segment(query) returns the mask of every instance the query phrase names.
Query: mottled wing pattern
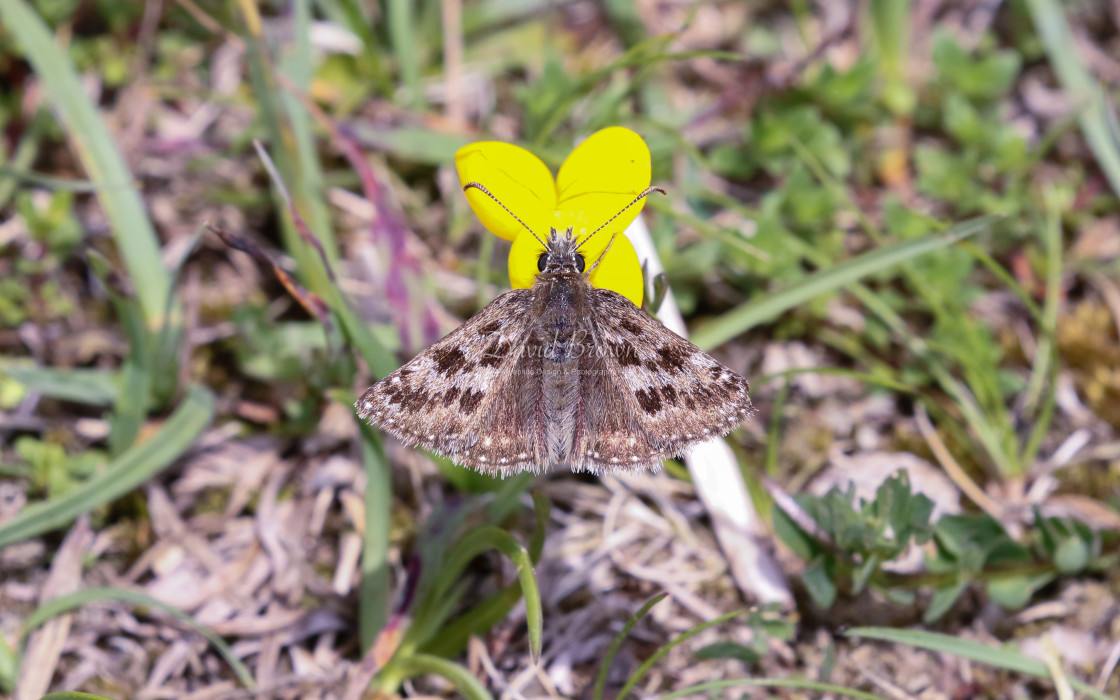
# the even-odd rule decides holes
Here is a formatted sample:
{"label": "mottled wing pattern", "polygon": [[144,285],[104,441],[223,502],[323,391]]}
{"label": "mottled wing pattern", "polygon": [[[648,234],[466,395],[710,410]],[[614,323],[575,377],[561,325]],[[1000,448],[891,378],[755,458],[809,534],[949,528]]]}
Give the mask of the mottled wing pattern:
{"label": "mottled wing pattern", "polygon": [[[455,461],[480,471],[499,474],[503,476],[520,471],[540,472],[548,468],[548,454],[544,431],[545,419],[543,412],[542,359],[538,333],[524,330],[510,350],[490,390],[490,397],[481,406],[481,421],[475,444],[457,456],[452,456]],[[526,329],[530,324],[529,309],[524,309],[519,324]]]}
{"label": "mottled wing pattern", "polygon": [[539,373],[535,380],[529,372],[534,359],[523,348],[530,338],[531,290],[517,289],[501,295],[464,324],[369,389],[355,404],[362,418],[400,439],[406,446],[419,446],[450,457],[453,461],[484,472],[527,470],[544,461],[539,436],[533,434],[532,412],[525,413],[527,406],[539,404]]}
{"label": "mottled wing pattern", "polygon": [[594,288],[590,294],[591,311],[587,320],[592,347],[583,363],[581,398],[582,425],[573,449],[573,469],[592,470],[655,468],[666,458],[681,455],[695,444],[728,433],[749,417],[752,409],[746,380],[655,320],[618,293]]}

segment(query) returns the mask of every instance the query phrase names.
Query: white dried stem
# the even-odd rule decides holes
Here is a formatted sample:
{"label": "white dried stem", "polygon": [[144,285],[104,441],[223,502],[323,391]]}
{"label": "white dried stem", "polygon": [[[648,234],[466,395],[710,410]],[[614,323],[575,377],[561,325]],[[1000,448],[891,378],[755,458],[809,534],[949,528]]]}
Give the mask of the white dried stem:
{"label": "white dried stem", "polygon": [[[763,542],[767,531],[750,498],[734,455],[724,438],[716,438],[696,446],[685,459],[697,492],[711,516],[715,533],[728,560],[731,571],[740,589],[747,598],[762,603],[777,603],[786,608],[793,607],[793,598],[785,576]],[[664,271],[643,218],[639,215],[624,233],[634,247],[650,278]],[[656,315],[664,325],[683,337],[687,337],[687,329],[672,293],[669,289]]]}

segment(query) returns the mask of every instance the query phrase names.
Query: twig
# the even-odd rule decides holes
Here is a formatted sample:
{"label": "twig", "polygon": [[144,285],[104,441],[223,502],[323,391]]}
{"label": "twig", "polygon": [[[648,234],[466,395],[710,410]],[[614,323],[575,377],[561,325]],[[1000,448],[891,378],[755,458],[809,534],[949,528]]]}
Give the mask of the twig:
{"label": "twig", "polygon": [[288,189],[284,181],[268,153],[257,139],[253,139],[253,145],[266,170],[285,203],[301,238],[307,243],[316,249],[327,274],[331,282],[337,285],[337,280],[330,262],[320,240],[309,228],[296,207]]}
{"label": "twig", "polygon": [[298,303],[310,314],[326,326],[328,330],[332,328],[329,307],[323,299],[312,291],[305,289],[293,280],[291,276],[264,250],[249,239],[230,233],[214,225],[207,223],[207,227],[214,233],[228,246],[246,253],[270,269],[279,282]]}
{"label": "twig", "polygon": [[1111,676],[1120,662],[1120,640],[1117,640],[1112,649],[1099,674],[1096,682],[1096,686],[1100,691],[1104,691]]}

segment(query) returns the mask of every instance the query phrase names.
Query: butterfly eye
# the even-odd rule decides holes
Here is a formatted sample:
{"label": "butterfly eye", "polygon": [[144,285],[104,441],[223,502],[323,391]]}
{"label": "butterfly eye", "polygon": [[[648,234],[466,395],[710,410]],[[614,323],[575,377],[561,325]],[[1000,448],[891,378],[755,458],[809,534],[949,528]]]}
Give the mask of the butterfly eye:
{"label": "butterfly eye", "polygon": [[538,266],[538,271],[544,271],[544,270],[548,263],[549,259],[548,253],[542,253],[538,259],[537,268]]}
{"label": "butterfly eye", "polygon": [[585,268],[585,260],[583,254],[576,253],[575,258],[575,262],[579,272],[583,272]]}

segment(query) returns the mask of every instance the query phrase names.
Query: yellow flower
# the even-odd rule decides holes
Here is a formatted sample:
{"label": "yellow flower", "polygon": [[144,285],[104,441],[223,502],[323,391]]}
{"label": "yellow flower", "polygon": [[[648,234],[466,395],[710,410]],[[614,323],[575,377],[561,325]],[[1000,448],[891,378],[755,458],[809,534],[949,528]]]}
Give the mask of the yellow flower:
{"label": "yellow flower", "polygon": [[[536,262],[545,248],[509,212],[514,214],[542,239],[546,239],[551,228],[562,231],[571,226],[581,241],[632,202],[651,182],[651,161],[648,147],[637,133],[621,127],[610,127],[594,133],[575,149],[562,164],[555,182],[547,166],[532,153],[515,145],[501,142],[481,142],[462,147],[455,155],[461,183],[479,182],[508,208],[509,213],[482,192],[472,189],[465,192],[469,203],[487,230],[513,243],[509,259],[509,276],[513,288],[530,288],[538,271]],[[611,243],[611,247],[588,278],[594,287],[614,290],[641,307],[643,296],[642,272],[635,250],[622,232],[635,218],[646,203],[643,199],[613,220],[581,249],[589,267]]]}

